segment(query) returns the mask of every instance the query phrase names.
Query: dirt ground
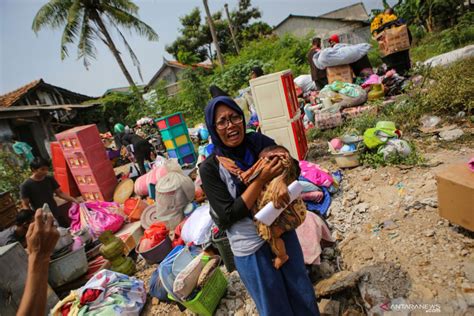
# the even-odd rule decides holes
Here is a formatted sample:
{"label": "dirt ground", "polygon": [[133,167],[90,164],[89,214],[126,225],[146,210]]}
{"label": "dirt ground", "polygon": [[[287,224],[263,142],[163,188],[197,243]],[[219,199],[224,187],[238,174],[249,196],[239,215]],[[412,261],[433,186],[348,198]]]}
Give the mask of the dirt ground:
{"label": "dirt ground", "polygon": [[[331,315],[416,315],[431,312],[441,315],[474,315],[474,234],[450,223],[438,215],[436,172],[451,163],[465,161],[474,156],[474,139],[470,137],[462,143],[442,144],[438,141],[426,139],[417,143],[426,160],[425,166],[409,167],[399,166],[374,169],[362,166],[343,171],[342,189],[334,197],[327,220],[337,241],[334,247],[324,249],[321,266],[315,267],[317,278],[314,283],[321,312]],[[237,272],[228,275],[229,286],[225,297],[221,300],[216,315],[257,315],[254,304],[240,281]],[[182,315],[177,306],[149,298],[142,315]],[[318,156],[318,145],[313,144],[313,155],[310,159],[333,171],[337,168],[330,158]],[[137,275],[147,283],[156,266],[148,266],[141,260]],[[183,314],[192,315],[188,310]]]}

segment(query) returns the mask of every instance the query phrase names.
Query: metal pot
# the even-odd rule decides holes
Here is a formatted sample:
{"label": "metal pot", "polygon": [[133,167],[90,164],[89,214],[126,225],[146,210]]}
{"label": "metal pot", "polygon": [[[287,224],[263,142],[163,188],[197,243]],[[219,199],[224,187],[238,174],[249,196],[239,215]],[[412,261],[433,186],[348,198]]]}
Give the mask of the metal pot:
{"label": "metal pot", "polygon": [[58,241],[54,249],[55,252],[60,250],[65,247],[71,245],[73,242],[72,236],[71,235],[69,229],[60,227],[58,227],[58,229],[60,236]]}

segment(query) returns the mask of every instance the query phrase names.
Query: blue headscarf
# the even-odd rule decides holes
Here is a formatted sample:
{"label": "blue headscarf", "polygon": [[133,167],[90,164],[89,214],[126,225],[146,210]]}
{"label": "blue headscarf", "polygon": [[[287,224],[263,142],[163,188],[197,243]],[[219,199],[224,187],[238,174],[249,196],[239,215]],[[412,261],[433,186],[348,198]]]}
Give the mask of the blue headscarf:
{"label": "blue headscarf", "polygon": [[[223,104],[227,106],[236,112],[244,118],[244,114],[242,110],[233,99],[227,96],[219,96],[212,99],[205,108],[205,121],[214,147],[214,151],[217,155],[226,157],[234,160],[241,169],[245,171],[249,168],[256,162],[261,151],[266,147],[275,145],[273,139],[259,133],[250,133],[246,134],[242,143],[236,147],[228,147],[222,142],[217,132],[215,124],[215,112],[218,105]],[[242,128],[245,133],[245,118],[242,123],[244,128]]]}

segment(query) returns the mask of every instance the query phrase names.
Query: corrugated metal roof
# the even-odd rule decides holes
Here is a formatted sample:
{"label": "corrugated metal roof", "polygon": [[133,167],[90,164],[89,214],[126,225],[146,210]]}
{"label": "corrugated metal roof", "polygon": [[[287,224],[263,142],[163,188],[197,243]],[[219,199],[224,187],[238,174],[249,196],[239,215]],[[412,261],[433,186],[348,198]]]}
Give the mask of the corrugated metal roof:
{"label": "corrugated metal roof", "polygon": [[100,103],[92,103],[90,104],[73,104],[51,105],[27,105],[8,107],[0,107],[0,112],[26,111],[33,110],[68,110],[80,108],[88,108],[93,106],[100,105]]}

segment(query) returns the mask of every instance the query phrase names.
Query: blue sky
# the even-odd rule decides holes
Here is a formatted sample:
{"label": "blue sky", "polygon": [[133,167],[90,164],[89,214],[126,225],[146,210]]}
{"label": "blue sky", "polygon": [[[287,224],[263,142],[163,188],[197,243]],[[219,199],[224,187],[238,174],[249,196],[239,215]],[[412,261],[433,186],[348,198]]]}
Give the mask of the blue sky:
{"label": "blue sky", "polygon": [[[93,60],[89,70],[85,69],[81,61],[76,59],[77,53],[74,45],[70,47],[70,56],[61,62],[60,55],[60,38],[63,31],[44,29],[36,35],[31,29],[32,20],[39,9],[47,0],[0,0],[0,94],[8,92],[36,79],[42,78],[47,82],[76,92],[99,97],[106,89],[128,85],[110,51],[101,43],[97,43],[97,59]],[[142,20],[154,28],[159,36],[159,42],[149,42],[145,39],[125,32],[128,40],[140,60],[144,83],[148,82],[161,65],[164,57],[172,59],[163,48],[176,39],[180,27],[179,18],[188,13],[195,7],[202,8],[202,0],[141,0],[136,2],[140,8],[139,15]],[[290,14],[310,15],[314,16],[361,1],[339,0],[252,0],[252,4],[262,10],[263,20],[273,27]],[[237,6],[238,0],[209,0],[210,10],[214,12],[223,9],[224,3],[228,3],[231,10]],[[382,0],[364,0],[367,11],[382,6]],[[142,84],[130,60],[124,57],[126,64],[137,84]]]}

